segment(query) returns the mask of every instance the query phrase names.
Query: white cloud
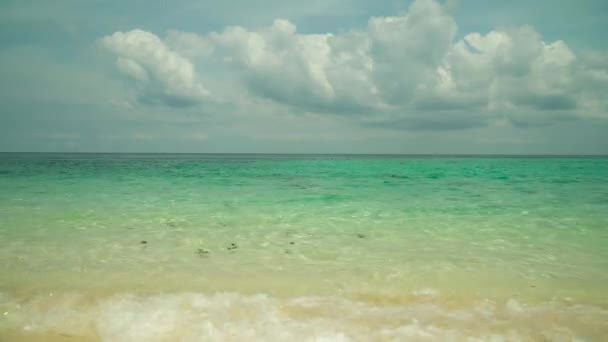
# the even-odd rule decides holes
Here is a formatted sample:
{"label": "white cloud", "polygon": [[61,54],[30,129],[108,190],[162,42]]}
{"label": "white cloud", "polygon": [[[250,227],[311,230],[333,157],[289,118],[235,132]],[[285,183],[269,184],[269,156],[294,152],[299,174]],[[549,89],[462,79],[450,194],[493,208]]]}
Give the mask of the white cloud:
{"label": "white cloud", "polygon": [[250,31],[240,27],[230,27],[219,33],[210,33],[209,38],[216,43],[227,62],[239,68],[248,87],[255,94],[313,111],[327,112],[352,113],[398,109],[412,97],[421,83],[433,77],[435,68],[448,50],[456,30],[455,23],[435,1],[421,0],[413,4],[406,15],[394,17],[371,18],[365,30],[356,30],[341,34],[298,34],[294,24],[286,20],[276,20],[271,27],[256,31]]}
{"label": "white cloud", "polygon": [[252,32],[240,27],[230,27],[219,33],[214,33],[209,36],[220,49],[226,62],[240,70],[244,80],[253,93],[282,102],[291,102],[295,104],[299,102],[320,104],[329,103],[335,99],[336,95],[334,90],[327,77],[326,70],[330,62],[329,48],[327,41],[331,38],[331,34],[317,35],[297,35],[295,26],[287,20],[276,20],[272,26],[257,32]]}
{"label": "white cloud", "polygon": [[140,30],[133,30],[125,33],[117,32],[110,36],[103,37],[101,41],[104,46],[118,56],[117,65],[120,70],[141,83],[143,100],[153,102],[158,101],[176,105],[194,103],[210,94],[202,84],[192,62],[175,51],[169,49],[163,41],[154,34]]}
{"label": "white cloud", "polygon": [[179,51],[180,54],[188,58],[206,57],[212,54],[214,50],[213,43],[207,38],[194,33],[181,32],[172,30],[168,32],[167,38],[165,40],[166,45],[174,51]]}
{"label": "white cloud", "polygon": [[445,57],[439,69],[445,76],[439,78],[435,88],[435,94],[441,99],[470,97],[472,102],[477,103],[481,109],[489,113],[502,111],[503,113],[520,112],[548,111],[571,110],[577,106],[576,99],[571,97],[574,90],[573,68],[575,57],[566,44],[560,41],[549,44],[543,42],[540,36],[531,27],[524,27],[516,30],[503,32],[493,31],[486,34],[472,33],[465,36],[463,40],[456,42]]}
{"label": "white cloud", "polygon": [[127,75],[139,81],[144,81],[142,82],[148,81],[148,74],[144,68],[136,62],[132,60],[127,58],[119,57],[116,62],[118,69]]}
{"label": "white cloud", "polygon": [[[608,64],[604,55],[596,53],[575,53],[564,41],[546,42],[538,32],[527,26],[483,33],[472,32],[456,42],[457,25],[436,0],[416,0],[403,15],[371,18],[365,28],[339,33],[309,34],[298,33],[296,26],[288,20],[278,19],[269,27],[256,30],[233,26],[205,35],[172,31],[164,42],[153,34],[138,30],[115,34],[103,39],[105,46],[119,56],[118,65],[121,71],[147,86],[155,81],[163,86],[163,95],[198,99],[208,93],[201,85],[190,58],[203,65],[212,60],[224,61],[224,69],[236,71],[239,80],[252,96],[266,98],[296,111],[352,116],[367,124],[396,127],[461,128],[508,121],[518,125],[534,125],[575,118],[607,118],[608,102],[603,94],[608,88]],[[225,102],[244,94],[223,94]]]}
{"label": "white cloud", "polygon": [[429,85],[435,77],[435,70],[449,50],[451,42],[456,32],[456,24],[434,0],[420,0],[413,3],[406,14],[396,17],[372,18],[367,29],[364,34],[370,42],[369,54],[373,62],[372,72],[374,81],[378,86],[384,98],[389,102],[395,104],[402,104],[412,101],[418,92],[426,92]]}

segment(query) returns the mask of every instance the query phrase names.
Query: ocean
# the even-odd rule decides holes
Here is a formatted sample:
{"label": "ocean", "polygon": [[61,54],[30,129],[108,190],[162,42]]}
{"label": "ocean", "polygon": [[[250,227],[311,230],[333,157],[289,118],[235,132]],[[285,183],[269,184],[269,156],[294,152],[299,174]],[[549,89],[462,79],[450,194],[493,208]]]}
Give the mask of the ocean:
{"label": "ocean", "polygon": [[64,154],[4,153],[0,155],[0,341],[526,341],[599,341],[608,338],[608,157],[477,156],[158,154]]}

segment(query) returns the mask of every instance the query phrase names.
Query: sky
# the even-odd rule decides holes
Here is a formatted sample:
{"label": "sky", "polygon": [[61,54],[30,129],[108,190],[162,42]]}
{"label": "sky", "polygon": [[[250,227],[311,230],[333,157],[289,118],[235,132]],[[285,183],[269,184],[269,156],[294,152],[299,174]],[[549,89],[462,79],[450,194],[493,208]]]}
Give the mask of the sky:
{"label": "sky", "polygon": [[0,2],[0,152],[146,152],[215,153],[562,154],[608,154],[608,11],[608,0],[483,1],[479,0],[306,0],[192,0],[158,1],[4,0]]}

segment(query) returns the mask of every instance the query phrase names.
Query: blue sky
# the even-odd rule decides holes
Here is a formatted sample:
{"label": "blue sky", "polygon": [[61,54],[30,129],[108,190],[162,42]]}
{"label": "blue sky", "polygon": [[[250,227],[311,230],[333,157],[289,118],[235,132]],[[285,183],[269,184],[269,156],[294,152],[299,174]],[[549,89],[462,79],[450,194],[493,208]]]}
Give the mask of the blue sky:
{"label": "blue sky", "polygon": [[608,45],[603,37],[608,30],[608,2],[595,0],[567,1],[503,2],[472,0],[365,1],[361,0],[255,1],[176,0],[170,3],[143,1],[83,1],[69,0],[46,2],[22,0],[0,2],[0,151],[137,152],[402,153],[521,153],[608,154]]}

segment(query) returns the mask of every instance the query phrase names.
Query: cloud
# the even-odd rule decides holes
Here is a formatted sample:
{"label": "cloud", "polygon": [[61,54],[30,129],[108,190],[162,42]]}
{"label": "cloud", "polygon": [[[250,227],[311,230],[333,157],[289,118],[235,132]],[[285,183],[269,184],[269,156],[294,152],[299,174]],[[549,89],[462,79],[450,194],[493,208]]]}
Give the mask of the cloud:
{"label": "cloud", "polygon": [[[118,56],[117,67],[142,86],[143,103],[163,103],[175,106],[193,104],[208,95],[193,67],[219,63],[225,74],[236,75],[235,92],[222,94],[224,101],[245,96],[267,99],[283,106],[291,113],[306,112],[348,117],[364,125],[410,129],[460,129],[507,121],[518,126],[537,126],[566,120],[587,119],[607,119],[608,101],[603,94],[608,90],[608,63],[605,54],[594,52],[575,52],[563,41],[546,42],[534,28],[527,26],[490,31],[486,33],[471,32],[456,40],[457,25],[442,5],[433,0],[415,0],[403,15],[371,18],[364,28],[337,33],[306,34],[298,32],[296,25],[286,19],[276,19],[270,27],[253,30],[238,26],[227,27],[221,31],[203,35],[172,30],[164,41],[152,33],[136,30],[125,33],[118,32],[102,39],[104,45]],[[238,87],[247,89],[247,94],[238,93]]]}
{"label": "cloud", "polygon": [[249,31],[241,27],[228,27],[223,32],[210,34],[209,38],[219,47],[219,52],[232,67],[238,68],[248,89],[254,94],[309,111],[337,114],[357,114],[398,109],[412,97],[420,82],[432,76],[435,66],[445,54],[457,28],[453,21],[436,2],[423,0],[414,3],[406,15],[395,17],[371,18],[366,30],[355,30],[341,34],[298,34],[295,24],[283,19],[275,20],[272,26],[258,31]]}
{"label": "cloud", "polygon": [[136,81],[140,89],[140,100],[145,103],[152,104],[163,103],[170,106],[188,106],[199,102],[210,94],[202,84],[192,62],[175,51],[168,48],[166,44],[154,34],[140,30],[133,30],[128,32],[117,32],[101,39],[102,45],[118,56],[116,63],[119,70]]}
{"label": "cloud", "polygon": [[136,140],[172,140],[195,141],[205,141],[209,138],[207,134],[201,132],[187,133],[183,133],[178,135],[156,134],[147,133],[141,132],[133,132],[129,138]]}

